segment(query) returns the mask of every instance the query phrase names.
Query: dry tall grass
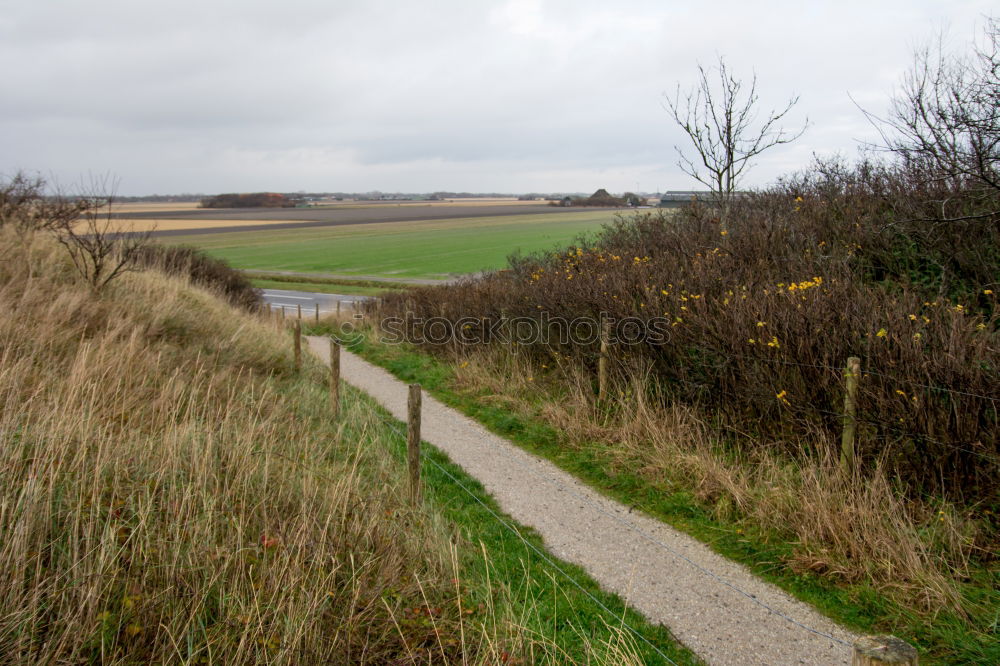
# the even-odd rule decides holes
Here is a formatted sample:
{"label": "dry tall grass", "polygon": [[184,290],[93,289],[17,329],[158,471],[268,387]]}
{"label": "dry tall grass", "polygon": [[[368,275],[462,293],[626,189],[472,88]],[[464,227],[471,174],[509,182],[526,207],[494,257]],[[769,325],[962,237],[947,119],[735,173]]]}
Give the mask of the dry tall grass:
{"label": "dry tall grass", "polygon": [[[311,365],[300,378],[292,370],[290,338],[275,323],[253,318],[183,280],[153,272],[127,274],[98,297],[79,283],[60,248],[40,238],[29,244],[0,228],[0,661],[7,663],[362,663],[497,662],[503,654],[537,655],[540,661],[560,661],[545,639],[525,632],[531,617],[507,614],[513,600],[502,600],[482,619],[467,618],[461,610],[453,530],[430,511],[407,508],[397,465],[386,455],[373,409],[350,394],[339,426],[326,419],[322,369]],[[594,654],[630,653],[627,643],[594,647]]]}
{"label": "dry tall grass", "polygon": [[[434,533],[407,520],[386,520],[402,508],[393,491],[373,489],[356,468],[358,457],[346,449],[363,447],[371,432],[371,415],[354,405],[351,438],[319,439],[316,427],[277,385],[290,374],[286,338],[276,329],[251,322],[206,293],[153,273],[132,274],[101,301],[71,282],[56,249],[36,256],[38,279],[25,283],[5,274],[0,321],[0,422],[3,480],[0,510],[0,589],[0,652],[12,661],[175,660],[306,662],[383,660],[405,652],[404,644],[428,640],[412,629],[397,630],[391,616],[404,604],[421,605],[420,579],[440,598],[448,574],[447,553]],[[65,279],[49,279],[54,269]]]}

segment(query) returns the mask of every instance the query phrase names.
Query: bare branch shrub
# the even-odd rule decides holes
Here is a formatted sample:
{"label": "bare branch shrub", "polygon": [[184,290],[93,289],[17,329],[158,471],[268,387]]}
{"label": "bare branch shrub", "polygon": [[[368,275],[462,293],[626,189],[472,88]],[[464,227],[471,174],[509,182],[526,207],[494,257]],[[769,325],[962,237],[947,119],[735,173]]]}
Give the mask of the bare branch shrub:
{"label": "bare branch shrub", "polygon": [[118,276],[137,267],[137,262],[141,251],[148,243],[151,231],[140,232],[122,229],[121,222],[114,217],[113,208],[117,183],[106,176],[92,180],[80,201],[80,217],[73,219],[61,219],[53,228],[57,239],[67,250],[75,268],[84,279],[95,291],[99,291]]}
{"label": "bare branch shrub", "polygon": [[40,176],[31,176],[21,170],[0,186],[0,227],[11,227],[22,233],[37,230],[53,230],[66,224],[75,221],[88,206],[86,201],[48,195],[46,191],[46,181]]}
{"label": "bare branch shrub", "polygon": [[[673,97],[667,97],[666,104],[672,117],[690,139],[694,152],[693,158],[675,146],[680,157],[678,165],[683,171],[711,189],[721,205],[727,205],[753,159],[768,149],[794,141],[804,133],[806,126],[796,131],[786,131],[779,124],[799,101],[795,96],[781,109],[773,109],[758,123],[759,103],[756,74],[747,85],[732,73],[724,59],[720,57],[716,68],[708,69],[698,64],[698,83],[683,94],[679,85]],[[714,81],[713,72],[718,76]]]}
{"label": "bare branch shrub", "polygon": [[[897,156],[908,169],[919,174],[934,196],[935,208],[924,219],[944,222],[995,219],[1000,212],[1000,64],[1000,22],[993,17],[985,23],[983,43],[966,56],[949,53],[942,38],[933,46],[918,51],[897,95],[892,101],[885,119],[866,113],[882,134],[882,148]],[[959,188],[965,196],[953,196]]]}

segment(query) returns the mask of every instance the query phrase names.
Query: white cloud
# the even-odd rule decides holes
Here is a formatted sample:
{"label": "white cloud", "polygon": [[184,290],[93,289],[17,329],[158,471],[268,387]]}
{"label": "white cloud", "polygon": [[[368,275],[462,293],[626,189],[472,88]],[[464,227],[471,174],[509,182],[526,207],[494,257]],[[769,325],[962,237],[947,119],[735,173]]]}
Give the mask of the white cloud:
{"label": "white cloud", "polygon": [[518,35],[531,35],[539,33],[544,26],[541,0],[509,0],[505,4],[494,9],[490,14],[491,21],[505,28]]}

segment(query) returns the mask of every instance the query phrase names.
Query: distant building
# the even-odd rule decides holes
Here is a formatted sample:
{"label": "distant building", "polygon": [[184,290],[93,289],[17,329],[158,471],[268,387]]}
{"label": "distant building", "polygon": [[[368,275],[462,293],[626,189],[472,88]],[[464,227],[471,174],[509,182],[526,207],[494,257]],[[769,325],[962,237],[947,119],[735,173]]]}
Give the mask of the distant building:
{"label": "distant building", "polygon": [[668,191],[661,194],[659,200],[659,207],[670,208],[682,207],[696,200],[703,202],[711,200],[713,194],[708,191]]}

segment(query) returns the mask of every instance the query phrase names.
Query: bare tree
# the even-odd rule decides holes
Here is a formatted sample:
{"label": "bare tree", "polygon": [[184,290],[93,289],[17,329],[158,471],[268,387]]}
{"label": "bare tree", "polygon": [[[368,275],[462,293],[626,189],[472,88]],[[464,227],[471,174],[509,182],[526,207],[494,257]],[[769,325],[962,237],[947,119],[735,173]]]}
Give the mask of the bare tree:
{"label": "bare tree", "polygon": [[673,97],[667,97],[666,105],[672,117],[688,136],[694,149],[694,157],[688,157],[683,150],[675,146],[680,158],[678,165],[683,171],[711,189],[724,211],[754,158],[766,150],[795,140],[805,132],[808,122],[800,129],[791,133],[778,125],[798,102],[798,97],[793,97],[783,109],[770,111],[762,121],[758,121],[759,103],[756,74],[747,86],[731,72],[724,59],[720,56],[717,67],[707,69],[699,63],[699,81],[694,87],[682,93],[679,84]]}
{"label": "bare tree", "polygon": [[33,231],[53,230],[70,221],[76,220],[87,206],[86,202],[48,195],[46,183],[42,177],[19,171],[0,185],[0,227],[10,227],[22,234]]}
{"label": "bare tree", "polygon": [[78,200],[80,207],[80,215],[72,220],[64,220],[53,229],[57,239],[67,250],[75,268],[94,290],[98,291],[123,273],[135,269],[143,249],[148,243],[151,233],[122,228],[122,222],[114,217],[113,209],[117,182],[107,176],[91,180]]}
{"label": "bare tree", "polygon": [[900,157],[904,165],[922,178],[938,205],[932,220],[943,222],[995,218],[1000,212],[1000,20],[991,17],[986,23],[983,42],[968,55],[950,55],[941,37],[933,47],[924,48],[916,53],[913,66],[907,74],[884,119],[865,112],[882,135],[882,148]]}

